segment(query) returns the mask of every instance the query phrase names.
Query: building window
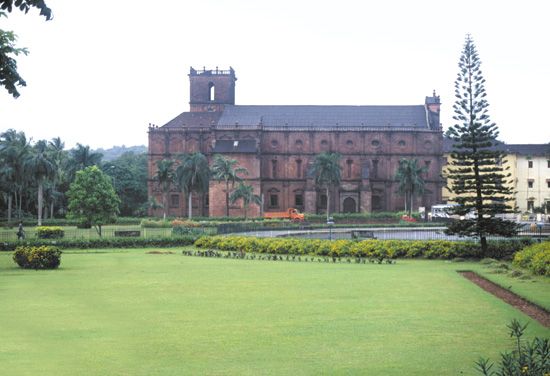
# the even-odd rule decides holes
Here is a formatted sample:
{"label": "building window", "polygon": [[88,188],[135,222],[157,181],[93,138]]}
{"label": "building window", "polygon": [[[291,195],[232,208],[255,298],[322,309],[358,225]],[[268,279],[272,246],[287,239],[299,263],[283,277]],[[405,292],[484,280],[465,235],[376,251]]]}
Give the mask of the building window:
{"label": "building window", "polygon": [[372,160],[372,177],[376,179],[377,177],[378,179],[378,165],[379,161],[377,160]]}
{"label": "building window", "polygon": [[214,101],[215,99],[215,87],[214,83],[210,82],[209,85],[209,101]]}
{"label": "building window", "polygon": [[297,178],[302,178],[302,160],[298,160],[300,159],[296,160],[296,172]]}
{"label": "building window", "polygon": [[530,160],[528,162],[528,168],[533,168],[533,162],[534,161]]}
{"label": "building window", "polygon": [[277,178],[277,160],[272,160],[272,178]]}
{"label": "building window", "polygon": [[320,197],[320,207],[322,208],[326,208],[327,206],[327,196],[326,194],[322,194]]}
{"label": "building window", "polygon": [[170,197],[170,207],[173,208],[179,208],[180,204],[179,203],[179,195],[177,194],[172,194]]}
{"label": "building window", "polygon": [[550,168],[550,160],[547,160],[547,167]]}
{"label": "building window", "polygon": [[347,167],[347,177],[350,178],[352,177],[352,168],[353,162],[352,160],[348,160],[346,161]]}
{"label": "building window", "polygon": [[279,195],[271,193],[269,197],[269,205],[271,208],[275,208],[279,206],[278,203],[278,196]]}
{"label": "building window", "polygon": [[425,171],[425,175],[427,179],[429,176],[429,174],[431,162],[430,160],[425,160],[424,163]]}
{"label": "building window", "polygon": [[550,180],[545,181],[547,182],[547,187],[550,188]]}
{"label": "building window", "polygon": [[534,207],[534,200],[528,200],[527,203],[527,210],[529,211],[533,211]]}
{"label": "building window", "polygon": [[209,193],[205,194],[204,199],[204,204],[207,209],[209,206],[209,194],[207,194]]}
{"label": "building window", "polygon": [[303,141],[299,139],[295,141],[295,142],[296,147],[300,147],[299,148],[303,146]]}
{"label": "building window", "polygon": [[278,145],[278,141],[274,139],[270,141],[272,142],[271,143],[272,147],[277,147]]}
{"label": "building window", "polygon": [[380,146],[380,141],[376,140],[373,140],[371,143],[372,146],[376,147]]}
{"label": "building window", "polygon": [[328,146],[328,141],[326,140],[322,140],[321,142],[321,146],[326,147]]}
{"label": "building window", "polygon": [[346,141],[346,145],[349,147],[352,147],[353,146],[353,142],[351,139]]}
{"label": "building window", "polygon": [[528,180],[528,188],[533,188],[534,184],[534,180]]}
{"label": "building window", "polygon": [[303,195],[301,194],[296,194],[295,197],[295,206],[298,207],[303,207],[304,204],[303,199]]}
{"label": "building window", "polygon": [[404,140],[400,140],[398,143],[399,146],[402,147],[406,145],[406,142]]}

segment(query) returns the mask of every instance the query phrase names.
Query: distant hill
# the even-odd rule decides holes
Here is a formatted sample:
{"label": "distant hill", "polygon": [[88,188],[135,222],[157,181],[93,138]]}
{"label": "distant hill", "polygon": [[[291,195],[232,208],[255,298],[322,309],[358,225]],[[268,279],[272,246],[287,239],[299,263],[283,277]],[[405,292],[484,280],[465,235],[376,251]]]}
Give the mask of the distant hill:
{"label": "distant hill", "polygon": [[102,161],[111,161],[118,158],[124,153],[129,152],[133,152],[137,154],[147,153],[147,147],[143,145],[127,147],[123,145],[121,146],[113,146],[112,148],[106,149],[100,148],[93,151],[103,154]]}

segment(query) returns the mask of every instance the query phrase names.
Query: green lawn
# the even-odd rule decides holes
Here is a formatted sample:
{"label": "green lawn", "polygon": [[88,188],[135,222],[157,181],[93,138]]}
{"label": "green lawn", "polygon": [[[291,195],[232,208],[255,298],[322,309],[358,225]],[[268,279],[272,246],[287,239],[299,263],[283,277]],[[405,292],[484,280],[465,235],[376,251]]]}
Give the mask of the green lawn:
{"label": "green lawn", "polygon": [[[75,375],[292,374],[443,375],[473,374],[473,363],[480,355],[497,358],[499,351],[512,347],[505,326],[513,318],[530,322],[528,335],[550,336],[550,331],[458,275],[454,270],[481,267],[476,264],[435,261],[399,260],[397,265],[297,263],[184,257],[180,254],[154,255],[141,250],[64,253],[60,270],[48,271],[18,270],[7,252],[0,255],[0,375]],[[536,280],[534,290],[549,291],[549,281]]]}

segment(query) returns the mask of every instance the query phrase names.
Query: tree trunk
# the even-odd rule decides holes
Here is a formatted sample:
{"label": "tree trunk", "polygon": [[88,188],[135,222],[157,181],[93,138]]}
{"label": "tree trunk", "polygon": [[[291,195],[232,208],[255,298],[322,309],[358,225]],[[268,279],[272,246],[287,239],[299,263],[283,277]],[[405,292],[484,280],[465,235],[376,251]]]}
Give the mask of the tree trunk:
{"label": "tree trunk", "polygon": [[50,204],[50,218],[53,218],[54,216],[54,203],[52,199],[52,202]]}
{"label": "tree trunk", "polygon": [[164,222],[166,220],[167,212],[166,208],[167,204],[167,197],[168,193],[166,191],[163,195],[163,218]]}
{"label": "tree trunk", "polygon": [[229,183],[230,182],[226,181],[226,189],[225,193],[226,199],[226,216],[229,217]]}
{"label": "tree trunk", "polygon": [[191,220],[192,218],[192,191],[189,191],[188,198],[188,219]]}
{"label": "tree trunk", "polygon": [[12,193],[10,192],[8,196],[8,224],[11,223],[12,209]]}
{"label": "tree trunk", "polygon": [[327,222],[329,221],[330,215],[330,200],[329,189],[327,185],[326,189],[327,201]]}
{"label": "tree trunk", "polygon": [[42,219],[43,199],[43,186],[42,181],[40,181],[38,187],[38,226],[41,226],[42,224]]}
{"label": "tree trunk", "polygon": [[244,218],[246,222],[247,219],[247,211],[248,205],[243,205],[244,209]]}
{"label": "tree trunk", "polygon": [[480,240],[482,255],[482,257],[487,257],[487,240],[485,236],[484,235],[480,235]]}

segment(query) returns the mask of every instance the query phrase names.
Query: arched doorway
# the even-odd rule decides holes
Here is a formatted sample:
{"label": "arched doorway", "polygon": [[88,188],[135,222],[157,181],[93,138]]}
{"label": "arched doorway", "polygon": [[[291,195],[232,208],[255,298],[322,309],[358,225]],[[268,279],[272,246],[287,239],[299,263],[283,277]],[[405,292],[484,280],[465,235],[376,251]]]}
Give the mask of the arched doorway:
{"label": "arched doorway", "polygon": [[356,208],[356,202],[352,197],[348,197],[344,199],[343,204],[343,212],[346,213],[354,213],[357,211]]}

